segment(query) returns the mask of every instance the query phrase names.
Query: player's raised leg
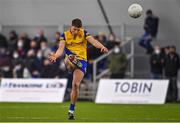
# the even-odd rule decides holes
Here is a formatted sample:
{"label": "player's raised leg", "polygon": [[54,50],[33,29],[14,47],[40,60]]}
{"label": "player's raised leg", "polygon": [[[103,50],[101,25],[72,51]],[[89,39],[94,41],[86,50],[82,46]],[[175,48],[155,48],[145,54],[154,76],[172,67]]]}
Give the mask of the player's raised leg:
{"label": "player's raised leg", "polygon": [[76,69],[75,71],[74,69],[73,76],[72,86],[71,95],[71,102],[68,113],[68,119],[74,119],[74,116],[75,104],[77,100],[79,92],[79,89],[80,83],[84,76],[84,74],[80,69]]}

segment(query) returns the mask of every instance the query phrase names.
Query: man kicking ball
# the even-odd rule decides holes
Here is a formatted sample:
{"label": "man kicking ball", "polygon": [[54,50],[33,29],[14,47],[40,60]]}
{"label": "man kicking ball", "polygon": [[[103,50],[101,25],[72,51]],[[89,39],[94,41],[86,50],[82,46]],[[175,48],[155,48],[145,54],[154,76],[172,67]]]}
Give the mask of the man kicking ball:
{"label": "man kicking ball", "polygon": [[108,49],[105,47],[98,41],[91,36],[87,31],[82,28],[82,23],[80,19],[77,18],[72,20],[72,24],[69,30],[64,32],[61,36],[60,39],[59,47],[55,53],[50,53],[49,58],[50,61],[52,62],[56,62],[56,59],[62,55],[65,49],[65,54],[66,54],[64,62],[68,70],[72,72],[73,76],[72,84],[71,97],[71,102],[68,113],[68,118],[69,120],[73,120],[74,119],[74,115],[75,105],[77,100],[79,89],[79,87],[80,83],[84,76],[86,72],[87,64],[87,41],[95,47],[101,50],[101,52],[106,53],[108,52]]}

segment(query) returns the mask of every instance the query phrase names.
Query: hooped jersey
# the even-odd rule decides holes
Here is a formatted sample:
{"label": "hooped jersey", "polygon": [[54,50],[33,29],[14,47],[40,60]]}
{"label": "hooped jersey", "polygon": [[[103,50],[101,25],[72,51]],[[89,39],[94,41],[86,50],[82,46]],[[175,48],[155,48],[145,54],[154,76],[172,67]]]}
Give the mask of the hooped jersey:
{"label": "hooped jersey", "polygon": [[82,29],[81,28],[76,37],[73,36],[75,35],[72,35],[70,31],[66,31],[63,33],[62,34],[60,38],[60,41],[65,41],[65,53],[68,55],[73,54],[77,56],[75,57],[81,60],[86,60],[87,62],[87,39],[91,37],[91,36],[86,30]]}

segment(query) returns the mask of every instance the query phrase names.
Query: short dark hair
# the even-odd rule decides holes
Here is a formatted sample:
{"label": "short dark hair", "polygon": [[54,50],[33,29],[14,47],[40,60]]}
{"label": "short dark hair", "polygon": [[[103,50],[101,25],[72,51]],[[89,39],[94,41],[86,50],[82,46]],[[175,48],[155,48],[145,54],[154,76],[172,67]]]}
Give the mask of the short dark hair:
{"label": "short dark hair", "polygon": [[74,26],[78,28],[81,28],[82,26],[82,21],[78,18],[74,19],[72,21],[72,26]]}
{"label": "short dark hair", "polygon": [[150,9],[146,11],[146,14],[149,14],[147,15],[151,14],[152,16],[153,13],[151,9]]}
{"label": "short dark hair", "polygon": [[173,49],[176,50],[176,46],[172,45],[173,46],[169,47]]}

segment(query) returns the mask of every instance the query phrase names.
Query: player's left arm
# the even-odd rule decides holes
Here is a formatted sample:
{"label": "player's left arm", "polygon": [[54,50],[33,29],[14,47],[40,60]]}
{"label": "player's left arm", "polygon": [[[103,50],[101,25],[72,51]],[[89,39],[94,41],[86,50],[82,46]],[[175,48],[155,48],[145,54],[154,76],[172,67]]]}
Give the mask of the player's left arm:
{"label": "player's left arm", "polygon": [[87,41],[95,47],[101,50],[101,52],[106,53],[108,52],[108,49],[97,40],[93,37],[91,36],[85,39],[87,40]]}

